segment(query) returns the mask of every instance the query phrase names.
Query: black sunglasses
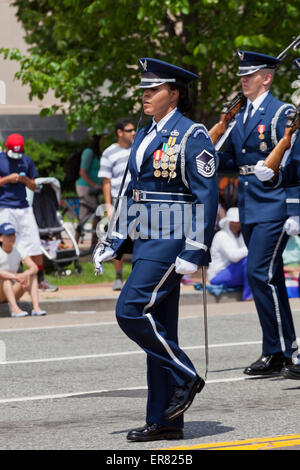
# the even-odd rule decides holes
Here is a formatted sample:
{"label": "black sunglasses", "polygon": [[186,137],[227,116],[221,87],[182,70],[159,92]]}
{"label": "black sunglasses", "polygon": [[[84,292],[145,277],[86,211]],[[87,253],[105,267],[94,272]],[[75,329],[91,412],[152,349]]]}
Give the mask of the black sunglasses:
{"label": "black sunglasses", "polygon": [[131,129],[126,129],[128,130],[124,129],[123,128],[123,132],[130,133],[135,132],[135,129],[133,128]]}

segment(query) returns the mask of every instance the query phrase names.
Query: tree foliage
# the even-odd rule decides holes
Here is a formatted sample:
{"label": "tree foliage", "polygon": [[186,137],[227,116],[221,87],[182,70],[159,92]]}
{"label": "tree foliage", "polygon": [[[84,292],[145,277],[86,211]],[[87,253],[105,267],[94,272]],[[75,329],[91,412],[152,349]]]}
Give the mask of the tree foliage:
{"label": "tree foliage", "polygon": [[[63,189],[72,190],[74,191],[74,185],[69,184],[65,179],[64,163],[68,155],[78,151],[78,142],[61,141],[53,139],[46,143],[37,141],[32,138],[27,138],[25,144],[25,153],[30,156],[37,168],[39,177],[55,176],[62,184]],[[84,149],[88,144],[87,140],[85,140],[80,143],[80,148]],[[0,147],[5,148],[5,142],[0,142]]]}
{"label": "tree foliage", "polygon": [[[11,3],[17,8],[17,17],[22,22],[29,53],[22,56],[18,50],[1,49],[4,57],[19,61],[21,67],[15,76],[30,87],[30,98],[37,97],[41,100],[50,89],[55,90],[55,96],[60,104],[42,110],[42,115],[49,115],[60,110],[66,114],[70,131],[82,123],[98,131],[113,124],[118,117],[138,113],[140,107],[140,91],[135,87],[139,81],[137,63],[138,57],[155,57],[176,64],[199,74],[198,82],[191,91],[195,105],[192,117],[207,124],[220,111],[222,104],[231,93],[240,88],[236,73],[238,61],[235,56],[237,48],[257,51],[276,56],[292,41],[293,36],[297,35],[300,15],[298,0],[113,0],[15,0]],[[290,95],[290,83],[296,74],[291,66],[292,58],[297,56],[292,54],[281,66],[275,80],[274,92],[283,99]]]}

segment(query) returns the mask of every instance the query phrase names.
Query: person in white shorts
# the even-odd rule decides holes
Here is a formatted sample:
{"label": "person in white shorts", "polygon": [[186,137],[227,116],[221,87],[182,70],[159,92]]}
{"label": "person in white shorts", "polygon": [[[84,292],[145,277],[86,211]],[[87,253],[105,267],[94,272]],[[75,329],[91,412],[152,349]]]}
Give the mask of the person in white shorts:
{"label": "person in white shorts", "polygon": [[29,206],[26,195],[26,187],[33,191],[36,189],[35,179],[38,175],[35,165],[29,156],[23,153],[24,147],[24,140],[22,136],[18,134],[11,134],[6,141],[6,151],[0,152],[0,224],[9,222],[15,227],[16,233],[16,246],[22,256],[30,256],[38,268],[38,276],[39,290],[44,291],[55,291],[59,289],[55,286],[51,285],[44,277],[43,264],[43,257],[40,245],[40,240],[38,227],[31,207]]}

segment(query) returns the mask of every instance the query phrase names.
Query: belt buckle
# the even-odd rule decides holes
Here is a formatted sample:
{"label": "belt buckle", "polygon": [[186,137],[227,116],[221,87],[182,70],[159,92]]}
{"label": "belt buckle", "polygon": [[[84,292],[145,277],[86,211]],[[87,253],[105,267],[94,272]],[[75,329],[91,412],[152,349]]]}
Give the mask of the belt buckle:
{"label": "belt buckle", "polygon": [[141,190],[133,189],[133,200],[136,202],[140,202],[141,200],[141,195],[142,191]]}
{"label": "belt buckle", "polygon": [[247,166],[243,166],[241,167],[240,168],[240,174],[242,175],[246,175],[247,173]]}

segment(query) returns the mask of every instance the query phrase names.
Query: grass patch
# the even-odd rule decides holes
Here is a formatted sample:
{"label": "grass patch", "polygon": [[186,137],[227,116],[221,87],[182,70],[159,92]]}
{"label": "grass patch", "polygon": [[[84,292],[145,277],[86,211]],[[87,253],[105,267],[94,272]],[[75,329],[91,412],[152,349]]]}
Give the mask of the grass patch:
{"label": "grass patch", "polygon": [[[69,267],[65,268],[72,271],[72,274],[68,276],[57,276],[52,272],[47,272],[46,277],[48,281],[52,284],[59,286],[83,285],[86,284],[96,284],[108,282],[113,282],[115,279],[115,271],[113,263],[108,262],[104,263],[104,274],[95,276],[94,271],[94,265],[90,262],[84,262],[80,264],[82,268],[82,272],[79,274],[74,272],[74,268],[73,264]],[[128,277],[131,272],[131,263],[124,263],[123,268],[123,280],[125,281]]]}

